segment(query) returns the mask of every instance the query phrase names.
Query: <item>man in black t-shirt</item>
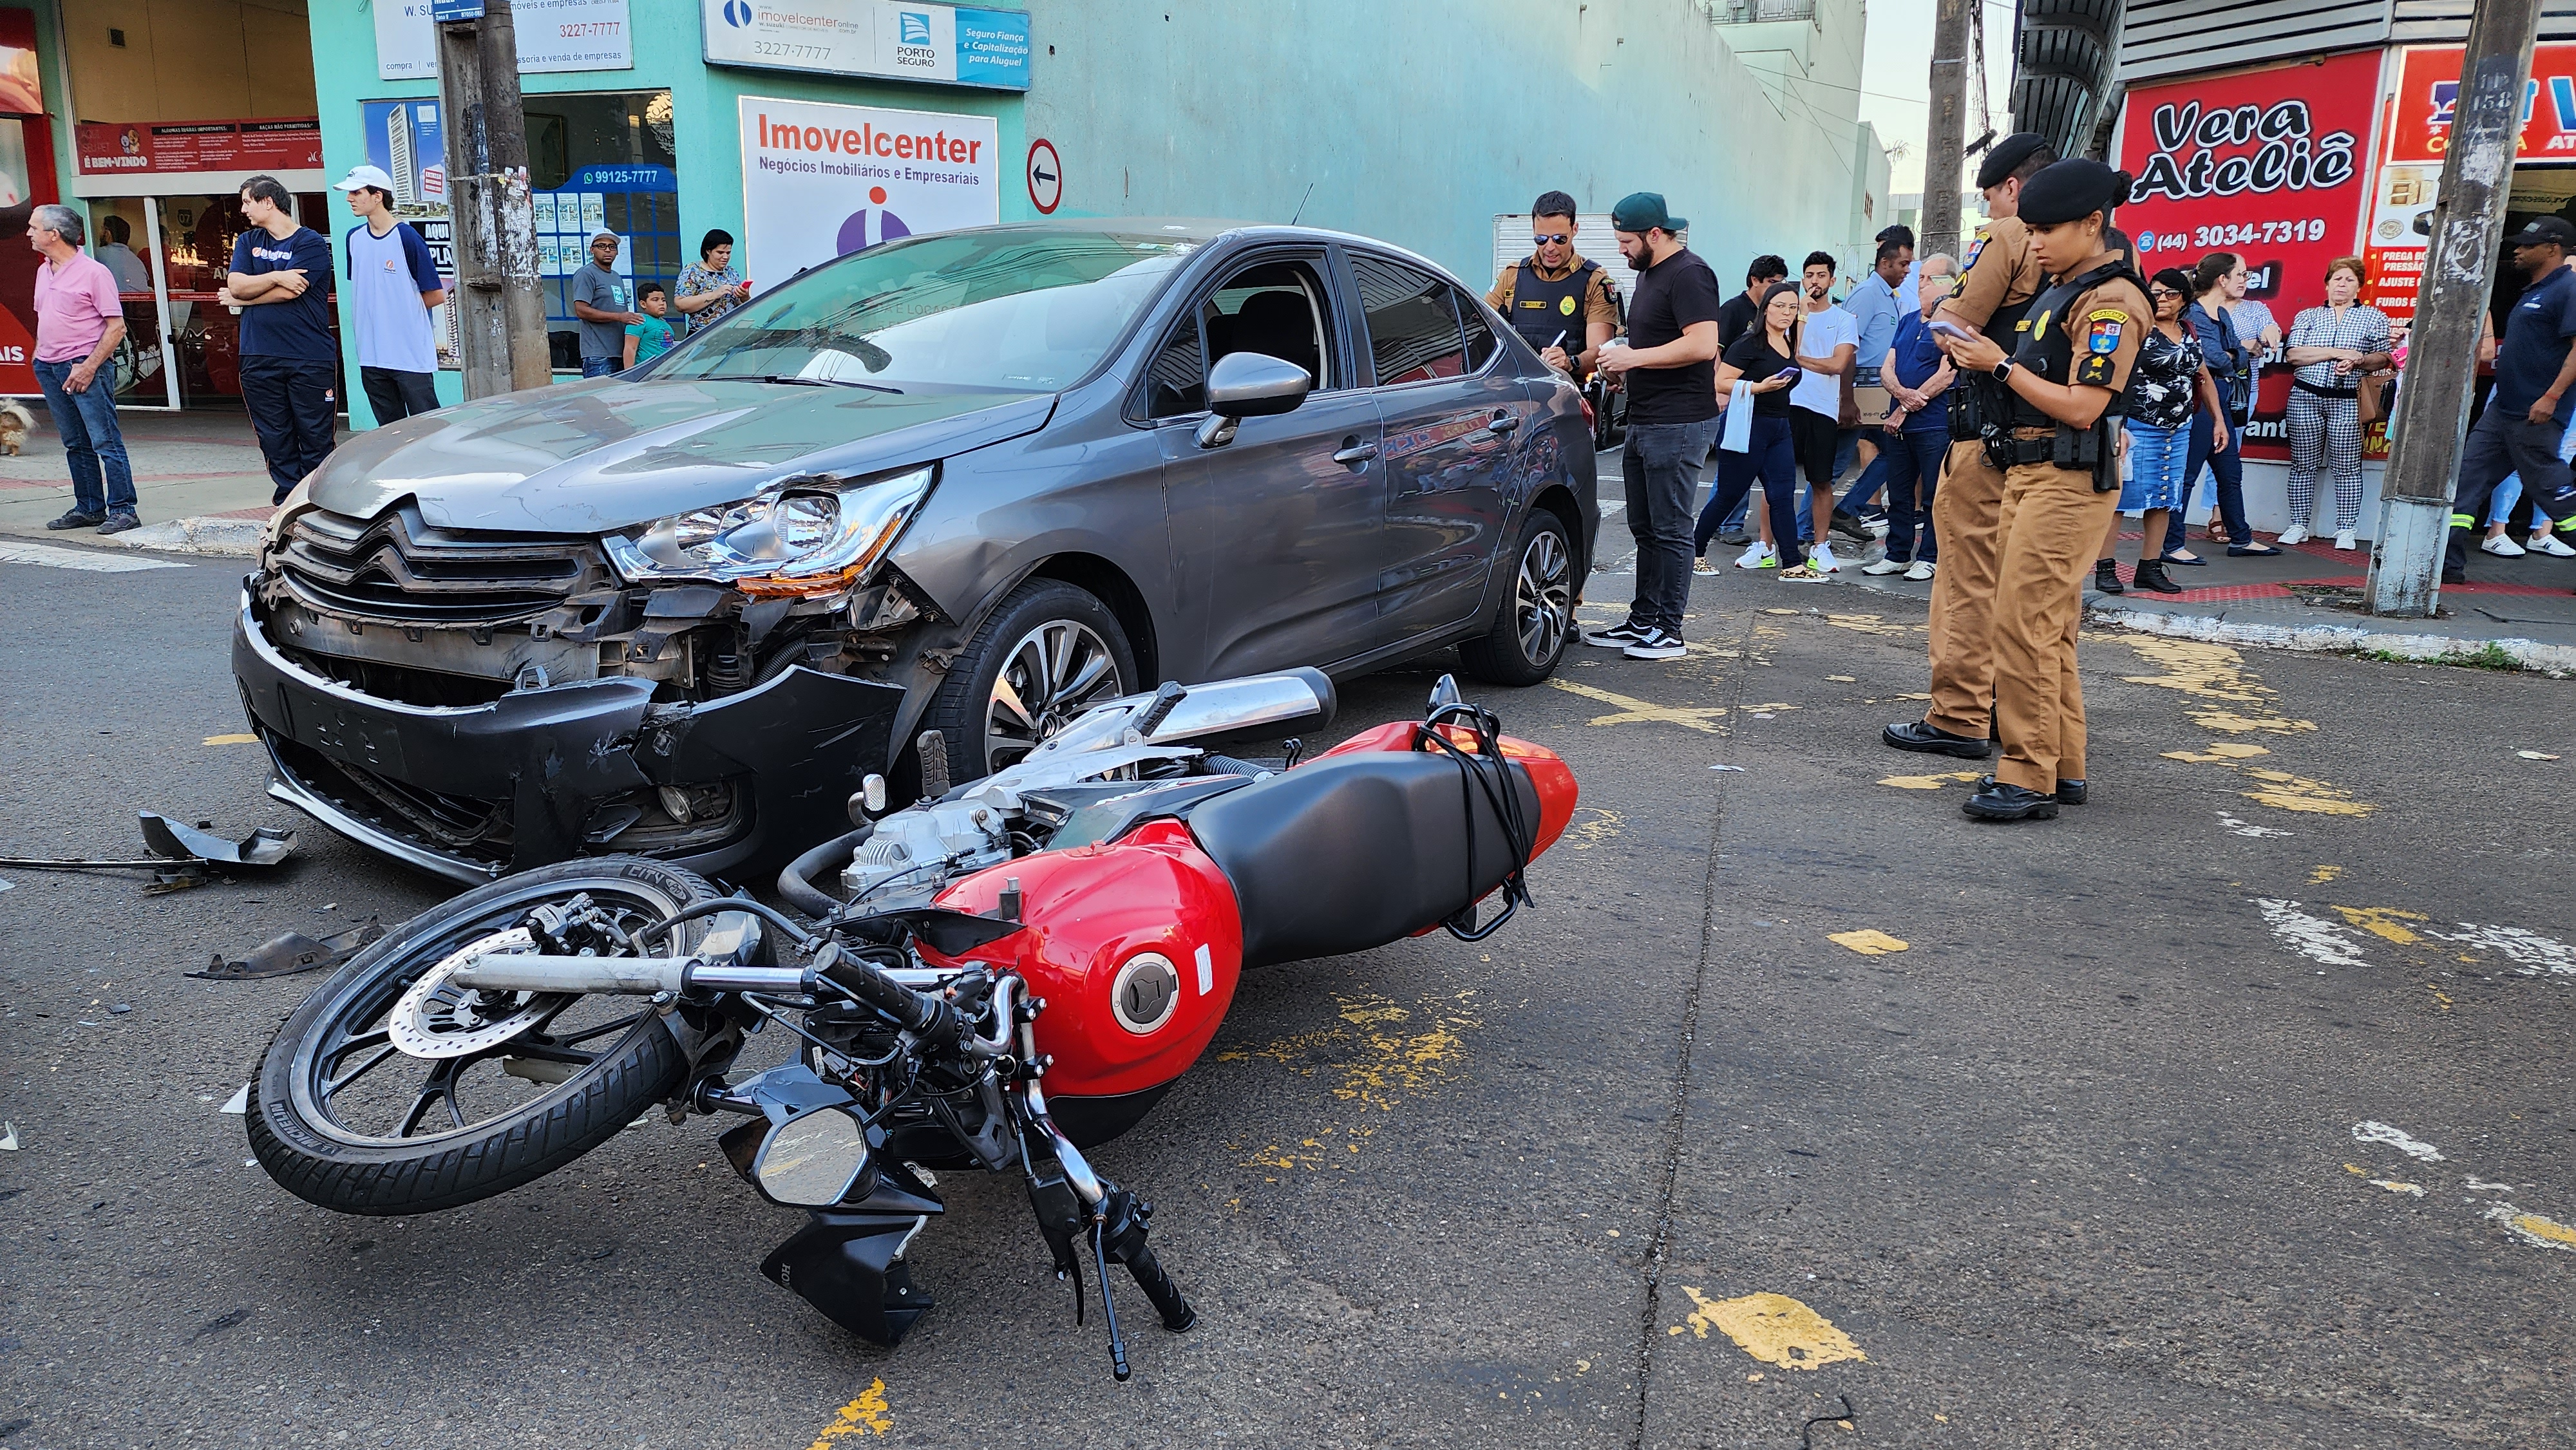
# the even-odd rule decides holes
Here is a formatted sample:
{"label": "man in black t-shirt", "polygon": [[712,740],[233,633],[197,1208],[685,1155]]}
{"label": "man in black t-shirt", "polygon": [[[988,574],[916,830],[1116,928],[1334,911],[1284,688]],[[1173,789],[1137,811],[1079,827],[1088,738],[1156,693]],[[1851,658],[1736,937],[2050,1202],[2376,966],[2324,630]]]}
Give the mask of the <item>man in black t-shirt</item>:
{"label": "man in black t-shirt", "polygon": [[1605,349],[1598,366],[1629,394],[1628,426],[1621,464],[1630,530],[1637,543],[1635,596],[1628,619],[1613,629],[1584,631],[1585,643],[1622,649],[1632,659],[1672,659],[1687,653],[1680,631],[1691,578],[1693,503],[1699,464],[1708,456],[1721,423],[1713,385],[1723,295],[1711,269],[1679,240],[1687,221],[1669,215],[1662,195],[1636,192],[1618,203],[1611,216],[1621,255],[1636,273],[1627,346]]}
{"label": "man in black t-shirt", "polygon": [[1788,275],[1784,257],[1776,255],[1764,255],[1754,259],[1749,267],[1744,292],[1728,299],[1720,309],[1719,334],[1721,349],[1731,346],[1754,326],[1759,316],[1762,297],[1773,283],[1786,281]]}

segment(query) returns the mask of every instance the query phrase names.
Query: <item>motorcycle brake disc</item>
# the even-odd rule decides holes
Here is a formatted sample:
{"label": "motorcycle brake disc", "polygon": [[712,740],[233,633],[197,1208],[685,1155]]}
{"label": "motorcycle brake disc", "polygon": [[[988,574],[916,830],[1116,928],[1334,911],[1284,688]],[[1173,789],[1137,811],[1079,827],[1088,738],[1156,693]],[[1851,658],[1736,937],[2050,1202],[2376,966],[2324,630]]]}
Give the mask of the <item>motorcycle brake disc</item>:
{"label": "motorcycle brake disc", "polygon": [[436,1060],[466,1057],[500,1045],[548,1018],[571,997],[565,994],[478,991],[451,986],[449,979],[471,961],[490,953],[526,953],[535,950],[534,938],[526,928],[513,928],[471,941],[432,967],[405,991],[385,1021],[389,1041],[403,1053],[417,1059]]}

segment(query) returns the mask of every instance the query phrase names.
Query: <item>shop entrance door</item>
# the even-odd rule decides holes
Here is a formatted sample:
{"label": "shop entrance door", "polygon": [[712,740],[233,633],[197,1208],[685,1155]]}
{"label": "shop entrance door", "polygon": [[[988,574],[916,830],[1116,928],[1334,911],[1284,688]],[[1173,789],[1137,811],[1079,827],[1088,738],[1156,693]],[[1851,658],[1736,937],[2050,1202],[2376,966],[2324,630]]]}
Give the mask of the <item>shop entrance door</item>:
{"label": "shop entrance door", "polygon": [[[117,277],[128,337],[116,355],[119,406],[157,409],[240,408],[238,315],[221,301],[235,241],[246,228],[236,195],[180,194],[92,199],[96,232],[91,250]],[[320,193],[304,193],[295,198],[298,219],[327,217]]]}

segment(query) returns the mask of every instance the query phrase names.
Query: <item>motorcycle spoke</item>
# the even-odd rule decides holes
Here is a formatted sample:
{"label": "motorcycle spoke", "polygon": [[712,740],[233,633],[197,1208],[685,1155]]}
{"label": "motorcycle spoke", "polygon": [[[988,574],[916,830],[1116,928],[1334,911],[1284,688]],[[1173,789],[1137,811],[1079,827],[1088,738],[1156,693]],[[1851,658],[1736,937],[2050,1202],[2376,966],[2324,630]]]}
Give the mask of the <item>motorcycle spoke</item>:
{"label": "motorcycle spoke", "polygon": [[[393,1057],[400,1055],[399,1049],[387,1043],[380,1051],[355,1068],[322,1084],[316,1092],[317,1099],[326,1103],[332,1095]],[[335,1057],[347,1055],[339,1052]]]}
{"label": "motorcycle spoke", "polygon": [[317,1064],[327,1070],[352,1053],[369,1047],[389,1045],[391,1035],[387,1029],[379,1029],[351,1036],[317,1056]]}

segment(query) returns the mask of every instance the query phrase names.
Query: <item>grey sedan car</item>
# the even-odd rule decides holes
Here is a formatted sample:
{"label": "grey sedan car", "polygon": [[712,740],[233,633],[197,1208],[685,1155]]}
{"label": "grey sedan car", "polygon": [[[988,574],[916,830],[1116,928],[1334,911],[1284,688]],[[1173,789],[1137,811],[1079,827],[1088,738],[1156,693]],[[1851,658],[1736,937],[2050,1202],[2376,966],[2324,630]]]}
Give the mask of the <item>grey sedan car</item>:
{"label": "grey sedan car", "polygon": [[947,775],[963,781],[1012,762],[1090,705],[1144,688],[1303,665],[1346,676],[1451,645],[1482,680],[1531,685],[1557,667],[1598,527],[1595,465],[1581,399],[1452,276],[1401,248],[1318,229],[1148,220],[1016,225],[906,238],[801,274],[639,371],[456,406],[357,436],[289,497],[242,597],[232,658],[249,717],[276,764],[272,793],[363,844],[465,882],[593,851],[643,852],[739,879],[843,829],[844,802],[870,772],[917,791],[920,731],[940,731]]}

